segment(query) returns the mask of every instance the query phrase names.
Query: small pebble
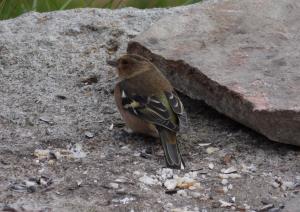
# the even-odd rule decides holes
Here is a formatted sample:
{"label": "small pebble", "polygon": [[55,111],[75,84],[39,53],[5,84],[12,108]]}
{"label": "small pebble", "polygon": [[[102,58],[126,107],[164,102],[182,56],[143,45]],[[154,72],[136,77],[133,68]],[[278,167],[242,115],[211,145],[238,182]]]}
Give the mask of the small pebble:
{"label": "small pebble", "polygon": [[157,180],[145,175],[144,176],[139,178],[139,181],[147,185],[154,185],[158,183],[158,181]]}
{"label": "small pebble", "polygon": [[166,180],[164,184],[165,187],[169,190],[174,190],[176,188],[177,184],[177,180],[175,179],[169,179],[171,180]]}
{"label": "small pebble", "polygon": [[77,186],[81,186],[81,185],[83,181],[82,180],[78,180],[76,181],[77,185]]}
{"label": "small pebble", "polygon": [[266,198],[262,198],[261,201],[262,204],[266,205],[271,204],[271,201],[270,200]]}
{"label": "small pebble", "polygon": [[173,204],[172,203],[168,203],[164,206],[167,208],[169,208],[173,207]]}
{"label": "small pebble", "polygon": [[36,182],[34,181],[30,181],[26,180],[25,183],[26,187],[29,187],[36,186]]}
{"label": "small pebble", "polygon": [[253,164],[249,165],[251,166],[247,166],[244,164],[242,164],[242,172],[256,172],[257,170],[256,166]]}
{"label": "small pebble", "polygon": [[121,177],[114,180],[114,181],[118,183],[124,183],[128,182],[128,179],[124,177]]}
{"label": "small pebble", "polygon": [[87,138],[93,138],[94,136],[95,135],[91,132],[87,131],[84,133]]}
{"label": "small pebble", "polygon": [[228,202],[235,203],[236,199],[236,197],[232,197],[228,200],[230,201]]}
{"label": "small pebble", "polygon": [[162,169],[161,170],[161,176],[162,180],[164,180],[169,179],[173,177],[173,170],[169,168],[164,168]]}
{"label": "small pebble", "polygon": [[109,183],[109,187],[114,189],[118,189],[119,188],[119,184],[115,183]]}
{"label": "small pebble", "polygon": [[272,182],[271,183],[272,187],[277,188],[281,185],[274,181]]}
{"label": "small pebble", "polygon": [[223,188],[224,193],[227,193],[228,191],[228,189],[225,185]]}
{"label": "small pebble", "polygon": [[197,176],[198,172],[196,171],[191,171],[193,172],[189,172],[184,175],[185,178],[190,178],[194,179],[198,177]]}
{"label": "small pebble", "polygon": [[133,174],[136,175],[141,175],[141,172],[139,171],[134,171]]}
{"label": "small pebble", "polygon": [[45,170],[46,169],[42,168],[38,170],[39,173],[43,173]]}
{"label": "small pebble", "polygon": [[197,192],[191,192],[190,194],[193,198],[197,198],[201,197],[201,193]]}
{"label": "small pebble", "polygon": [[112,131],[114,127],[114,124],[112,123],[109,128],[110,131]]}
{"label": "small pebble", "polygon": [[47,186],[51,185],[53,183],[52,179],[44,176],[41,176],[38,181],[40,185]]}
{"label": "small pebble", "polygon": [[221,185],[227,185],[228,184],[228,180],[226,179],[222,179],[221,183],[223,184]]}
{"label": "small pebble", "polygon": [[245,203],[244,206],[247,211],[248,209],[249,211],[250,207],[249,205]]}
{"label": "small pebble", "polygon": [[179,196],[186,197],[188,196],[186,191],[184,190],[181,190],[177,191],[177,193]]}
{"label": "small pebble", "polygon": [[268,210],[266,211],[268,212],[280,212],[282,210],[279,208],[272,208]]}
{"label": "small pebble", "polygon": [[208,165],[209,169],[213,170],[212,169],[214,168],[214,164],[213,163],[209,163]]}

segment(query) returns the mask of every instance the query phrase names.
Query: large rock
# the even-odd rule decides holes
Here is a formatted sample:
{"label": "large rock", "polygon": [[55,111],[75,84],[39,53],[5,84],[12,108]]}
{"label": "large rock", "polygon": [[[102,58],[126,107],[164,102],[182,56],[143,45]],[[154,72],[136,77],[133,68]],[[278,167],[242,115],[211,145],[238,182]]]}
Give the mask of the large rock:
{"label": "large rock", "polygon": [[233,0],[231,1],[207,2],[178,14],[166,16],[129,44],[128,51],[146,56],[162,68],[175,87],[192,98],[201,99],[222,113],[265,135],[271,140],[300,146],[300,43],[300,15],[299,11],[300,5],[299,0],[249,0],[245,1]]}

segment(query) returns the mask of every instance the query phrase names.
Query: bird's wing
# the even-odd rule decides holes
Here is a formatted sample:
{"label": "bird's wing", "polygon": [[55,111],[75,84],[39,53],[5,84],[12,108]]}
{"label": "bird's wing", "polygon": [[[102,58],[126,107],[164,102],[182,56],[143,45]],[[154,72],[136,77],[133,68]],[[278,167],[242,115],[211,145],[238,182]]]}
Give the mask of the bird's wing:
{"label": "bird's wing", "polygon": [[173,111],[177,114],[179,122],[179,127],[181,132],[186,132],[188,129],[188,120],[186,112],[182,103],[180,99],[175,91],[171,91],[173,92],[165,92],[165,94],[171,107]]}
{"label": "bird's wing", "polygon": [[132,114],[152,123],[166,128],[170,130],[175,132],[179,130],[179,128],[178,124],[177,124],[172,121],[170,111],[164,105],[161,100],[157,97],[153,96],[149,97],[150,96],[143,96],[135,94],[132,94],[125,90],[121,88],[121,92],[122,104],[123,108],[128,111]]}

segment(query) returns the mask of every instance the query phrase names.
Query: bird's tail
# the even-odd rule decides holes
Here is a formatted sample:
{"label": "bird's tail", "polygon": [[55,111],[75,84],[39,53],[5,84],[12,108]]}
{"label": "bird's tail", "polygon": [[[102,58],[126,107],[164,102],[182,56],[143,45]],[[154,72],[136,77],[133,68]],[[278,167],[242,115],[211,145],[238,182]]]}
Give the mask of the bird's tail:
{"label": "bird's tail", "polygon": [[176,137],[176,133],[164,128],[159,128],[159,133],[162,144],[164,150],[166,162],[168,167],[178,169],[184,169],[184,165],[185,166],[180,153],[177,142]]}

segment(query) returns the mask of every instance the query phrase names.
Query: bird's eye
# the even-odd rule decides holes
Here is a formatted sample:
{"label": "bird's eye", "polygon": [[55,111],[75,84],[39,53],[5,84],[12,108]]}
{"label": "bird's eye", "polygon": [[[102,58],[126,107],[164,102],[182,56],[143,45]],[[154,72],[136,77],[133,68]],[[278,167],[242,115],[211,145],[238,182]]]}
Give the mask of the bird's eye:
{"label": "bird's eye", "polygon": [[122,65],[128,65],[129,64],[128,60],[123,60],[121,61]]}

